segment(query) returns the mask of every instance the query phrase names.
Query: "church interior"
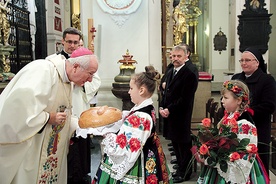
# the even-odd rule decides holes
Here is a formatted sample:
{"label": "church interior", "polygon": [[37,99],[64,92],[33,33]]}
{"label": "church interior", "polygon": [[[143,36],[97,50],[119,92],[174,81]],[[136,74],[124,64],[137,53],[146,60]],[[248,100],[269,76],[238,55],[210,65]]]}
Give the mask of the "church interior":
{"label": "church interior", "polygon": [[[220,91],[222,83],[236,73],[241,72],[239,61],[242,52],[249,46],[255,46],[261,50],[269,73],[276,79],[276,19],[275,15],[276,9],[276,0],[259,0],[256,5],[252,0],[129,0],[114,1],[110,0],[9,0],[0,0],[4,3],[8,2],[6,10],[1,10],[1,24],[0,65],[0,94],[15,73],[27,64],[37,59],[43,59],[52,54],[62,50],[62,32],[68,27],[74,27],[82,31],[84,44],[87,48],[97,55],[99,62],[98,73],[101,79],[101,85],[97,95],[98,101],[97,106],[106,105],[128,111],[132,105],[128,93],[128,81],[124,77],[129,77],[132,73],[144,71],[144,66],[153,65],[160,73],[164,73],[169,62],[169,53],[173,47],[182,43],[188,44],[191,49],[191,60],[197,67],[199,71],[199,84],[196,92],[192,120],[195,125],[207,116],[208,106],[207,101],[212,98],[217,105],[213,108],[216,114],[220,107]],[[94,172],[100,158],[100,137],[93,138],[95,147],[92,151],[92,172]],[[271,165],[271,183],[276,182],[276,153],[274,153],[274,169]],[[173,158],[168,149],[168,141],[162,138],[166,157],[170,162]],[[153,97],[155,109],[158,109],[159,98],[157,92]],[[161,120],[157,127],[161,138],[162,126]],[[191,181],[183,183],[196,183],[196,171]],[[275,116],[272,135],[276,136]],[[129,62],[124,62],[127,57]],[[172,170],[172,164],[168,163]]]}

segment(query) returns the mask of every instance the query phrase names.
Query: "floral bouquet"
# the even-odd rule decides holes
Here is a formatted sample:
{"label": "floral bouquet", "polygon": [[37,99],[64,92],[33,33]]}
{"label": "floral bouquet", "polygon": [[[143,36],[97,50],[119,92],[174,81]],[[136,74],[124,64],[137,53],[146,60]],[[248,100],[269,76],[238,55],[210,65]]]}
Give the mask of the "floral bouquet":
{"label": "floral bouquet", "polygon": [[[193,136],[194,141],[194,145],[192,149],[193,154],[198,161],[203,162],[207,165],[211,167],[219,166],[222,172],[227,172],[228,166],[227,162],[233,162],[241,158],[247,154],[251,155],[257,153],[257,148],[255,144],[249,144],[250,140],[247,138],[239,139],[237,138],[238,128],[238,124],[235,117],[227,121],[229,122],[223,122],[219,123],[219,125],[214,127],[211,123],[211,120],[208,118],[204,118],[202,121],[202,125],[199,126],[198,136]],[[247,127],[242,127],[243,131],[247,131]]]}

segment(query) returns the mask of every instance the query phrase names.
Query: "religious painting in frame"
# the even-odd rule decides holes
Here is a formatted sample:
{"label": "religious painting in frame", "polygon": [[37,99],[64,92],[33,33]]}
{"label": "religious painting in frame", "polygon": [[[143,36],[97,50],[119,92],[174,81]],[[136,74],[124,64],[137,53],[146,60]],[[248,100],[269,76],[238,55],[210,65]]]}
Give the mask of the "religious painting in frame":
{"label": "religious painting in frame", "polygon": [[61,18],[55,16],[54,23],[54,29],[58,31],[62,32]]}

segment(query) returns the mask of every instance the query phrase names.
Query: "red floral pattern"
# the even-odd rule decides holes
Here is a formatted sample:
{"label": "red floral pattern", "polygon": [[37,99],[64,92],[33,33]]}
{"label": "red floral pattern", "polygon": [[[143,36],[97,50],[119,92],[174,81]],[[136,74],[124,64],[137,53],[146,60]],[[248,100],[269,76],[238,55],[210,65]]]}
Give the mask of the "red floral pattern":
{"label": "red floral pattern", "polygon": [[143,122],[144,129],[145,131],[149,131],[150,129],[151,122],[147,119],[146,118]]}
{"label": "red floral pattern", "polygon": [[257,129],[258,128],[254,127],[252,129],[252,134],[256,136],[257,136]]}
{"label": "red floral pattern", "polygon": [[231,126],[231,131],[235,133],[238,133],[238,124],[236,120],[237,119],[230,119],[229,122],[228,121],[230,128]]}
{"label": "red floral pattern", "polygon": [[153,175],[149,175],[146,180],[146,184],[157,184],[158,179],[157,179],[156,175],[152,174]]}
{"label": "red floral pattern", "polygon": [[38,182],[39,184],[52,183],[56,183],[58,178],[57,169],[58,162],[58,158],[55,156],[50,156],[43,165],[43,170]]}
{"label": "red floral pattern", "polygon": [[129,116],[128,120],[131,125],[135,128],[138,128],[140,125],[140,118],[136,116],[132,115],[130,116]]}
{"label": "red floral pattern", "polygon": [[116,143],[118,143],[121,148],[124,148],[126,146],[127,142],[126,136],[123,134],[119,134],[116,139]]}
{"label": "red floral pattern", "polygon": [[134,128],[139,128],[141,130],[146,131],[150,131],[151,123],[152,122],[148,119],[143,117],[141,117],[135,114],[131,114],[128,118],[127,116],[127,122],[126,120],[125,124]]}
{"label": "red floral pattern", "polygon": [[236,128],[231,128],[231,131],[237,134],[238,132],[238,127]]}
{"label": "red floral pattern", "polygon": [[[225,110],[225,116],[224,114],[223,121],[221,123],[222,125],[229,126],[231,127],[231,131],[235,133],[238,133],[238,124],[236,120],[237,120],[240,115],[240,113],[238,112],[234,112],[233,117],[234,118],[229,119],[228,116],[229,115]],[[220,133],[224,130],[220,129],[219,131]]]}
{"label": "red floral pattern", "polygon": [[247,124],[243,124],[242,127],[242,132],[240,133],[247,134],[248,134],[250,129],[250,126]]}
{"label": "red floral pattern", "polygon": [[141,148],[141,144],[139,140],[136,138],[132,138],[129,140],[129,144],[131,152],[135,152],[139,150]]}
{"label": "red floral pattern", "polygon": [[[152,127],[154,127],[155,115],[154,110],[148,115],[151,115],[151,118],[139,112],[136,113],[135,111],[129,114],[124,120],[123,128],[121,128],[119,134],[118,133],[115,140],[116,142],[116,148],[118,149],[123,148],[119,151],[127,152],[134,155],[140,154],[140,149],[141,151],[145,143],[146,145],[145,149],[149,149],[147,154],[145,154],[145,163],[144,167],[146,170],[145,175],[144,173],[145,184],[153,184],[162,183],[167,184],[171,183],[169,171],[166,162],[165,156],[159,139],[156,133]],[[137,177],[133,177],[133,183],[137,183],[135,181],[140,181],[140,173]],[[132,176],[131,169],[127,175]],[[104,162],[108,165],[109,161],[107,160]],[[112,136],[112,140],[109,140],[113,143],[114,140]],[[149,136],[149,140],[145,140]],[[149,145],[148,143],[143,141],[149,141]],[[114,181],[112,176],[112,180],[110,181]],[[106,167],[108,170],[110,169]],[[104,165],[101,166],[105,167]],[[116,157],[113,158],[116,159]],[[137,167],[140,168],[140,166]],[[101,181],[98,182],[101,183]]]}

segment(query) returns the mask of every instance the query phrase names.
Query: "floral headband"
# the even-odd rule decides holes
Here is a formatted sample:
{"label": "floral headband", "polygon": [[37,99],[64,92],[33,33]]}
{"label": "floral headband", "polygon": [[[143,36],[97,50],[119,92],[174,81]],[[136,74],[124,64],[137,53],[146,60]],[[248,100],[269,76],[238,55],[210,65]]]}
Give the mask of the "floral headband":
{"label": "floral headband", "polygon": [[233,83],[229,81],[225,81],[223,84],[223,87],[227,89],[228,90],[232,91],[237,97],[242,97],[243,102],[244,101],[248,101],[248,94],[241,88]]}

